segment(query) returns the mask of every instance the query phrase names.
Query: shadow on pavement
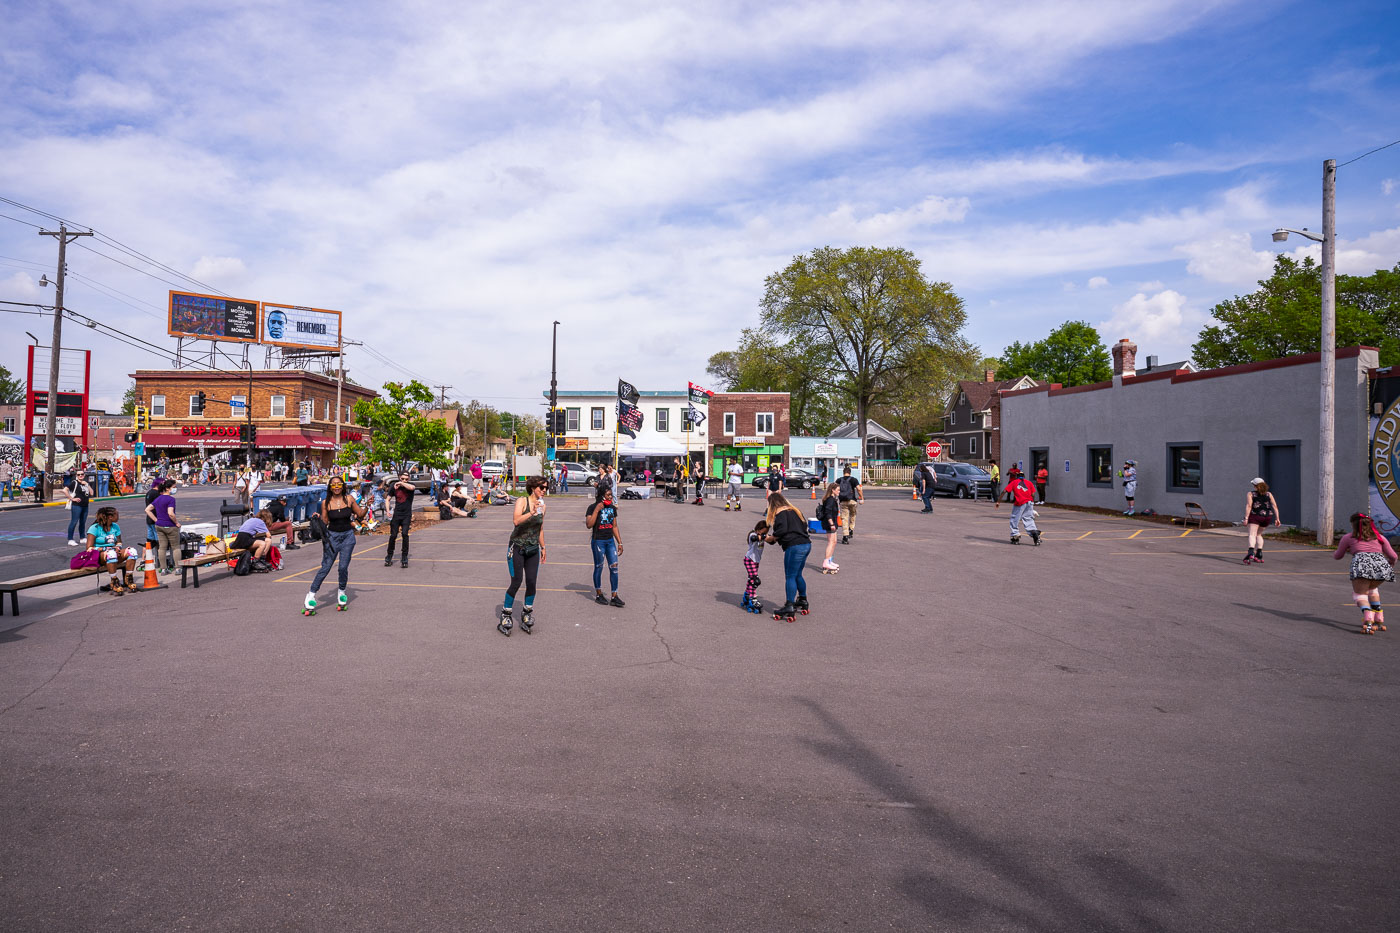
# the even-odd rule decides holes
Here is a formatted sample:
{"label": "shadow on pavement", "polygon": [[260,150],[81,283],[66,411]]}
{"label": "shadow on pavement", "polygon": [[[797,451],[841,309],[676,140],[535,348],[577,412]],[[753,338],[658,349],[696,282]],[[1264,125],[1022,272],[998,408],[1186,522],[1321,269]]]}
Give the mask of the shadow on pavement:
{"label": "shadow on pavement", "polygon": [[898,885],[904,895],[924,908],[939,923],[955,929],[993,918],[1025,929],[1055,931],[1111,930],[1153,933],[1167,929],[1161,922],[1145,915],[1148,908],[1176,898],[1176,889],[1117,857],[1096,852],[1079,855],[1078,863],[1093,874],[1103,891],[1102,901],[1115,906],[1104,909],[1090,902],[1066,871],[1061,878],[1037,867],[1012,848],[983,835],[922,796],[895,767],[854,735],[817,701],[797,697],[827,729],[830,739],[809,738],[802,740],[818,754],[852,771],[876,791],[882,800],[897,803],[916,820],[920,831],[947,855],[961,860],[981,872],[988,872],[1016,891],[1016,897],[995,899],[978,893],[979,879],[959,880],[959,870],[951,864],[943,875],[911,869]]}
{"label": "shadow on pavement", "polygon": [[1360,634],[1359,610],[1351,610],[1357,613],[1358,621],[1354,624],[1347,624],[1337,620],[1304,613],[1297,613],[1255,605],[1251,605],[1238,602],[1234,604],[1241,608],[1254,611],[1287,620],[1309,622],[1333,628],[1349,633]]}

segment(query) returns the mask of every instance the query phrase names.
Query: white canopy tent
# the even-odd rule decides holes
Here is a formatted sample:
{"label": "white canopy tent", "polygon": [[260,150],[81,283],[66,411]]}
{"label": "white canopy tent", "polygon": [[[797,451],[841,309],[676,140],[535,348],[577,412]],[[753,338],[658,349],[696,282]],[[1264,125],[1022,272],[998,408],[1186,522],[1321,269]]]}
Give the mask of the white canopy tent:
{"label": "white canopy tent", "polygon": [[673,457],[684,456],[687,452],[684,446],[665,436],[653,431],[640,431],[635,439],[619,446],[619,457]]}

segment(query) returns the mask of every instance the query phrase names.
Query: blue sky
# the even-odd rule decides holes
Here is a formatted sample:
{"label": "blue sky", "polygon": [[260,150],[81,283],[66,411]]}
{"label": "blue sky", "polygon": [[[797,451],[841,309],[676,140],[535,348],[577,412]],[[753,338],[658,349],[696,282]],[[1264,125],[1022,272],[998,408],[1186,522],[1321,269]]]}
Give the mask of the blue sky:
{"label": "blue sky", "polygon": [[[756,321],[763,279],[795,255],[823,245],[906,246],[967,302],[969,337],[991,356],[1012,340],[1037,340],[1067,318],[1094,323],[1107,344],[1125,335],[1164,360],[1185,357],[1212,304],[1249,290],[1271,267],[1275,226],[1320,228],[1321,164],[1400,139],[1400,14],[1393,3],[1160,3],[1132,3],[395,3],[141,3],[6,4],[0,67],[0,194],[86,225],[232,295],[344,310],[346,334],[376,351],[351,351],[350,374],[373,385],[409,372],[508,408],[531,409],[548,378],[550,321],[560,319],[560,385],[604,387],[620,375],[647,389],[705,380],[705,360]],[[1400,262],[1400,145],[1338,172],[1339,268],[1359,274]],[[68,306],[163,345],[167,285],[82,249],[71,252]],[[54,243],[24,224],[0,218],[0,299],[44,301],[37,279],[54,264]],[[160,360],[72,326],[70,342],[97,350],[96,395],[114,405],[133,370]],[[7,334],[48,332],[43,320],[7,315]],[[22,370],[23,346],[0,341],[0,364]]]}

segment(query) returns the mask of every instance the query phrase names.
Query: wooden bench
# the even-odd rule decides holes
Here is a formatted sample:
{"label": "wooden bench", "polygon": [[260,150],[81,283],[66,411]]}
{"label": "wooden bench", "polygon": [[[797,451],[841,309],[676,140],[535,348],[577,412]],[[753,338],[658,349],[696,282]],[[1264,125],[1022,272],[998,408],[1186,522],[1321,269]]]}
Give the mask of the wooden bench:
{"label": "wooden bench", "polygon": [[[66,569],[56,570],[7,581],[0,582],[0,616],[4,616],[4,606],[3,593],[10,593],[11,614],[16,617],[19,613],[17,595],[19,591],[87,576],[100,574],[102,568],[94,566],[76,570]],[[102,591],[103,585],[100,576],[98,591]]]}
{"label": "wooden bench", "polygon": [[[244,553],[246,549],[234,549],[230,548],[216,553],[198,555],[194,557],[180,560],[178,564],[181,579],[180,588],[187,588],[187,573],[192,575],[193,588],[199,588],[199,568],[218,562],[236,558]],[[293,522],[288,537],[289,541],[295,541],[298,531],[308,527],[310,522]]]}

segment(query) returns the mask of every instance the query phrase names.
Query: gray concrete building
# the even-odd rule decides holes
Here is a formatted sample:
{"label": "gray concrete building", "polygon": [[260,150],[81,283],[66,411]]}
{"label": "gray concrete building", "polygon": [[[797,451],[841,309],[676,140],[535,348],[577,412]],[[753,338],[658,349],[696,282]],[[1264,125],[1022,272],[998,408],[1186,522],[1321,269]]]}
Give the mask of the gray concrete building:
{"label": "gray concrete building", "polygon": [[[1049,471],[1047,502],[1123,510],[1123,483],[1118,474],[1127,460],[1136,460],[1137,480],[1136,508],[1171,515],[1186,515],[1186,502],[1199,503],[1212,519],[1242,521],[1249,480],[1258,475],[1270,483],[1285,523],[1315,530],[1320,391],[1319,354],[1315,353],[1196,372],[1163,369],[1141,375],[1135,370],[1136,345],[1125,338],[1113,347],[1114,377],[1110,382],[1066,388],[1052,385],[1002,393],[1002,473],[1018,463],[1030,478],[1043,463]],[[1366,509],[1368,500],[1369,377],[1378,364],[1378,351],[1364,346],[1336,350],[1336,517],[1339,527],[1352,512]]]}

